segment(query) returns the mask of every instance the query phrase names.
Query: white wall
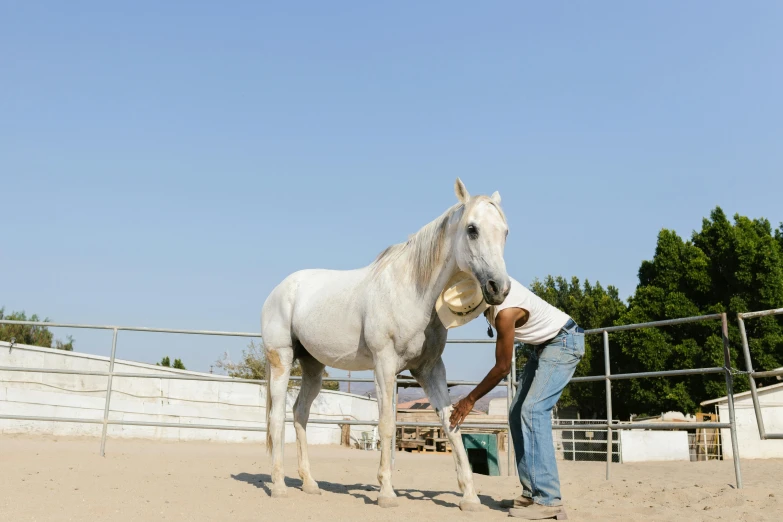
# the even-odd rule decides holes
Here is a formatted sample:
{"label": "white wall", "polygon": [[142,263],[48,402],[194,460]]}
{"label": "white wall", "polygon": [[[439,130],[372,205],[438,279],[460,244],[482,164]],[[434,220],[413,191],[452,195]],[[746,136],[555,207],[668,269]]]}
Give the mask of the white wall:
{"label": "white wall", "polygon": [[[110,419],[190,424],[231,425],[265,427],[266,386],[248,383],[191,381],[148,378],[125,378],[115,376],[113,380]],[[0,371],[0,414],[12,415],[103,419],[107,377]],[[0,366],[98,371],[108,371],[108,358],[85,354],[21,345],[10,347],[8,343],[0,342]],[[169,428],[109,425],[108,430],[109,437],[140,438],[175,440],[205,440],[231,442],[264,442],[265,432]],[[311,418],[378,420],[377,400],[345,393],[323,390],[315,400],[311,409]],[[97,424],[82,424],[45,421],[23,421],[0,419],[0,433],[18,433],[84,436],[100,436],[102,426]],[[205,375],[197,372],[178,370],[118,359],[114,366],[116,372],[191,375]],[[340,444],[341,433],[339,425],[308,425],[308,444]],[[292,416],[291,409],[299,390],[289,390],[287,401],[287,418]],[[352,438],[359,439],[362,431],[371,431],[373,426],[351,426]],[[286,424],[286,442],[296,441],[292,424]]]}
{"label": "white wall", "polygon": [[688,438],[688,432],[682,431],[624,430],[620,430],[622,463],[654,461],[690,461]]}
{"label": "white wall", "polygon": [[500,397],[491,399],[488,404],[488,415],[495,416],[503,416],[507,417],[509,413],[508,401],[507,397]]}
{"label": "white wall", "polygon": [[[735,417],[737,425],[737,431],[739,454],[742,459],[783,458],[783,440],[760,440],[752,399],[748,396],[740,398],[735,398]],[[759,391],[759,400],[761,405],[766,433],[783,433],[783,388],[778,388],[765,393],[762,387]],[[730,429],[721,429],[721,436],[722,448],[725,460],[733,458],[733,451],[731,445]],[[727,403],[719,404],[719,415],[722,422],[729,422],[729,415]]]}

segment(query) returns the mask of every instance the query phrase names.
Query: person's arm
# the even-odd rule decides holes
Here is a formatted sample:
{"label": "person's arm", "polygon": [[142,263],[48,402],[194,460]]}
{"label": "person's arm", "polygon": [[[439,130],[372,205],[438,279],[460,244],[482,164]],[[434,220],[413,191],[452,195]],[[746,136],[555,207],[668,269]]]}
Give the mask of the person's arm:
{"label": "person's arm", "polygon": [[496,317],[495,322],[497,333],[496,351],[495,355],[496,361],[494,366],[480,383],[464,398],[454,405],[450,418],[450,425],[452,429],[461,424],[464,419],[472,410],[475,403],[498,385],[503,378],[509,374],[511,367],[515,329],[517,325],[522,326],[528,319],[528,311],[520,308],[508,308],[500,311]]}

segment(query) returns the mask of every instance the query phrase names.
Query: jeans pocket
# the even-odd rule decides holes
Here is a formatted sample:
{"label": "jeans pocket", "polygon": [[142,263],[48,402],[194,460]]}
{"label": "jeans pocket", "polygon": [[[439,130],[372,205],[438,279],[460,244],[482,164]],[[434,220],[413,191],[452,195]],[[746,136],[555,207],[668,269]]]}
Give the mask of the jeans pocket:
{"label": "jeans pocket", "polygon": [[575,333],[571,335],[572,339],[573,353],[580,359],[584,356],[585,352],[585,337],[583,333]]}

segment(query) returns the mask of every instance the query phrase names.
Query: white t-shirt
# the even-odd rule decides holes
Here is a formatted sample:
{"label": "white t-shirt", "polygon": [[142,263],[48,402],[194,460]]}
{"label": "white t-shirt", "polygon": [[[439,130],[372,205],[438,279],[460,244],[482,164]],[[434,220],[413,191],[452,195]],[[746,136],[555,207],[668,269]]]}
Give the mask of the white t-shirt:
{"label": "white t-shirt", "polygon": [[548,303],[536,295],[523,285],[511,277],[511,290],[502,304],[490,307],[488,315],[490,323],[495,328],[495,320],[497,315],[501,310],[509,308],[520,308],[528,311],[529,317],[524,325],[515,329],[515,339],[526,344],[538,345],[555,337],[563,326],[567,323],[570,317],[562,311]]}

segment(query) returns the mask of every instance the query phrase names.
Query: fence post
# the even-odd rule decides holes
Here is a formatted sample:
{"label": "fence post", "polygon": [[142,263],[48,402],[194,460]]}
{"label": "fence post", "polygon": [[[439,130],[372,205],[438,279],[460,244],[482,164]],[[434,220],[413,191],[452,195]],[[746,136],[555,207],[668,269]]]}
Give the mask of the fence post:
{"label": "fence post", "polygon": [[603,334],[604,353],[605,371],[606,402],[607,416],[607,444],[606,467],[606,480],[610,480],[610,469],[612,458],[612,430],[611,426],[612,420],[612,408],[611,385],[611,381],[609,377],[611,374],[609,348],[609,339],[608,332],[604,330]]}
{"label": "fence post", "polygon": [[507,430],[507,439],[506,443],[507,449],[508,471],[508,476],[518,476],[518,471],[516,465],[510,425],[510,410],[512,402],[516,394],[516,342],[512,350],[512,362],[511,371],[508,377],[509,380],[507,388],[507,415],[509,422],[509,426]]}
{"label": "fence post", "polygon": [[724,350],[725,372],[730,426],[730,430],[734,465],[737,488],[742,490],[742,481],[738,449],[733,391],[733,377],[731,371],[731,359],[728,330],[728,323],[725,311],[721,316],[722,335]]}
{"label": "fence post", "polygon": [[[575,431],[571,430],[572,438],[572,461],[576,462],[576,444]],[[572,429],[576,426],[576,425],[575,421],[571,420]]]}
{"label": "fence post", "polygon": [[513,398],[513,394],[511,382],[511,374],[510,372],[506,379],[508,415],[507,416],[507,444],[506,442],[507,450],[507,476],[514,476],[513,468],[515,467],[512,451],[512,444],[510,424],[510,410]]}
{"label": "fence post", "polygon": [[107,387],[103,421],[102,433],[100,449],[100,455],[105,458],[105,447],[107,432],[110,403],[112,388],[112,380],[113,376],[116,352],[116,346],[118,333],[118,329],[114,327],[111,353],[109,365],[109,374],[107,380]]}
{"label": "fence post", "polygon": [[738,314],[738,321],[741,337],[742,345],[746,366],[746,370],[748,373],[750,388],[760,437],[761,441],[766,439],[766,433],[759,401],[758,396],[756,382],[753,376],[753,369],[744,320],[741,314]]}

